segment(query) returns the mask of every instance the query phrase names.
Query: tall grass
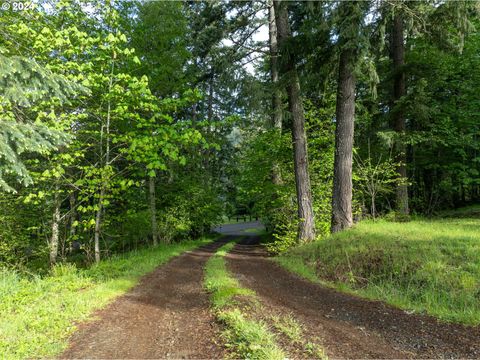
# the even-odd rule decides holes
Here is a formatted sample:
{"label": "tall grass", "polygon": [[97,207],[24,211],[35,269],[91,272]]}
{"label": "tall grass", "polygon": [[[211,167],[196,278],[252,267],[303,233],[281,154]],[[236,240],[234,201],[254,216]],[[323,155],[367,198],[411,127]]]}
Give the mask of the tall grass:
{"label": "tall grass", "polygon": [[93,311],[104,306],[113,299],[127,291],[136,284],[140,276],[151,271],[157,266],[166,262],[173,257],[211,241],[206,239],[184,242],[137,251],[108,259],[86,270],[80,270],[71,265],[57,265],[48,276],[26,276],[14,271],[4,269],[0,270],[0,354],[6,359],[18,359],[48,357],[58,354],[66,347],[68,337],[75,329],[75,324],[88,319]]}
{"label": "tall grass", "polygon": [[351,229],[317,241],[313,243],[297,247],[282,255],[277,259],[280,264],[292,271],[312,281],[326,281],[343,290],[352,291],[369,298],[380,299],[402,308],[428,313],[443,320],[475,325],[480,324],[480,218],[466,218],[430,219],[420,219],[405,223],[396,223],[384,221],[364,221]]}

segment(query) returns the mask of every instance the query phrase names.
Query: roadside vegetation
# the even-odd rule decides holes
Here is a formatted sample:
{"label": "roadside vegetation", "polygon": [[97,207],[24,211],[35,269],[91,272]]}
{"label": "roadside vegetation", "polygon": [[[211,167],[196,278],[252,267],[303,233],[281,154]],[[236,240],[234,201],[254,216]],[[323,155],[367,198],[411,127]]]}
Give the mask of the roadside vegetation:
{"label": "roadside vegetation", "polygon": [[305,244],[294,248],[276,258],[279,264],[291,271],[311,281],[322,282],[348,292],[352,292],[368,298],[381,300],[398,307],[419,312],[425,312],[442,320],[474,325],[480,324],[480,231],[480,219],[472,215],[479,211],[479,207],[470,207],[470,214],[464,209],[460,210],[462,218],[438,218],[430,219],[420,218],[404,223],[390,222],[386,220],[364,221],[349,230],[337,233],[309,244]]}
{"label": "roadside vegetation", "polygon": [[293,344],[301,348],[308,357],[323,360],[328,360],[328,356],[326,355],[325,350],[322,346],[315,342],[310,341],[306,339],[306,333],[301,324],[290,314],[281,316],[277,315],[271,315],[269,319],[276,331],[284,336]]}
{"label": "roadside vegetation", "polygon": [[211,294],[211,300],[217,319],[223,323],[226,328],[223,334],[225,338],[227,346],[231,347],[235,355],[241,358],[260,359],[284,359],[285,355],[276,343],[275,337],[269,330],[265,323],[251,319],[246,315],[246,306],[256,306],[255,294],[252,290],[241,287],[237,280],[227,271],[224,257],[234,246],[235,242],[230,242],[220,248],[212,258],[207,262],[205,270],[205,287]]}
{"label": "roadside vegetation", "polygon": [[60,353],[67,345],[67,340],[76,328],[74,324],[87,320],[94,311],[106,305],[116,297],[123,294],[135,285],[141,276],[151,271],[159,265],[163,264],[173,257],[213,240],[207,237],[194,241],[188,241],[130,252],[107,259],[88,269],[78,269],[70,264],[59,264],[53,267],[49,275],[41,277],[37,275],[27,275],[14,270],[0,269],[0,354],[6,359],[40,358],[53,356]]}

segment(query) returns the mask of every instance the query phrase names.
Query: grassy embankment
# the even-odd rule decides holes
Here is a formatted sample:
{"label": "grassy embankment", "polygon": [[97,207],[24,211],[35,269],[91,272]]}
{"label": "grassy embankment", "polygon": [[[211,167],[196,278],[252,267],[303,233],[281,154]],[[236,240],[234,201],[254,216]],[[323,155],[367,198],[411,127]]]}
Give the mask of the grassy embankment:
{"label": "grassy embankment", "polygon": [[347,292],[351,292],[367,298],[379,299],[398,307],[427,313],[445,321],[450,321],[473,325],[480,325],[480,217],[480,206],[457,212],[460,217],[452,218],[454,214],[448,213],[449,218],[418,219],[405,223],[398,223],[383,221],[365,221],[348,230],[306,245],[299,246],[276,258],[276,261],[289,270],[309,280],[326,284]]}
{"label": "grassy embankment", "polygon": [[241,358],[262,359],[284,359],[285,355],[276,343],[275,337],[269,330],[265,323],[249,318],[245,313],[245,306],[256,306],[255,293],[251,290],[246,288],[242,288],[236,279],[227,271],[224,257],[231,250],[236,243],[230,242],[220,248],[208,261],[205,268],[205,278],[204,283],[205,287],[210,294],[213,308],[217,317],[225,326],[224,336],[228,346],[232,347],[236,355]]}
{"label": "grassy embankment", "polygon": [[28,277],[11,270],[0,269],[0,354],[6,359],[40,358],[53,356],[59,353],[66,347],[68,337],[75,329],[74,322],[86,321],[93,311],[104,306],[118,296],[126,292],[137,283],[140,277],[177,255],[212,241],[211,237],[194,241],[189,241],[146,249],[107,259],[86,270],[80,270],[68,265],[58,265],[46,277],[32,276]]}

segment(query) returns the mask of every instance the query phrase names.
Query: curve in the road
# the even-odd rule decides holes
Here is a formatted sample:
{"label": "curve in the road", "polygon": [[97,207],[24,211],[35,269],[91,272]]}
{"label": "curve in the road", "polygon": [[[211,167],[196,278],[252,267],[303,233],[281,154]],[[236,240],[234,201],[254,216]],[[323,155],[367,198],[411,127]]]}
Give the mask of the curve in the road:
{"label": "curve in the road", "polygon": [[429,316],[410,314],[378,301],[370,301],[339,292],[304,280],[286,271],[265,256],[265,252],[257,245],[258,237],[250,236],[243,239],[227,257],[230,271],[235,274],[243,286],[253,289],[259,296],[266,312],[269,308],[276,313],[290,313],[304,326],[306,333],[314,334],[322,339],[328,355],[332,358],[480,358],[480,327],[471,327],[454,324],[441,323]]}

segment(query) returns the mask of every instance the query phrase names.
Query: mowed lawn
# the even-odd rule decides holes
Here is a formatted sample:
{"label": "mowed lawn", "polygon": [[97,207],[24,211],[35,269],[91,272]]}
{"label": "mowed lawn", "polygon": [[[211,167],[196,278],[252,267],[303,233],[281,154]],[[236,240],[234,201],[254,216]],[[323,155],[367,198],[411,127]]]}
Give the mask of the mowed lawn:
{"label": "mowed lawn", "polygon": [[361,222],[351,229],[317,241],[312,243],[296,247],[276,258],[282,266],[312,281],[319,281],[344,291],[351,292],[369,298],[382,300],[399,307],[433,315],[442,320],[474,325],[480,324],[480,219],[475,212],[464,212],[461,218],[418,219],[403,223],[389,222],[384,220]]}

